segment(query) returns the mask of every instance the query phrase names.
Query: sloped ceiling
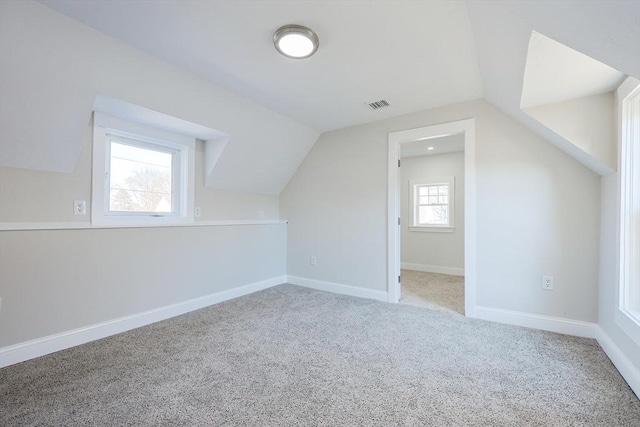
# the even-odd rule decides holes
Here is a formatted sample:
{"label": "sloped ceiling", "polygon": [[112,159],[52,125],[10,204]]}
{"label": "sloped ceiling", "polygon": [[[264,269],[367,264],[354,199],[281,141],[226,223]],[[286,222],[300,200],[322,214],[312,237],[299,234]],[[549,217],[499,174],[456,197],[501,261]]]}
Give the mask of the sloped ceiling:
{"label": "sloped ceiling", "polygon": [[225,147],[215,167],[206,178],[207,184],[214,188],[270,194],[279,194],[319,136],[319,132],[245,98],[202,80],[187,72],[119,42],[39,3],[28,1],[1,1],[0,9],[0,165],[57,172],[73,172],[96,100],[102,95],[212,130],[229,136]]}
{"label": "sloped ceiling", "polygon": [[[2,113],[0,159],[2,165],[26,167],[53,165],[48,170],[72,170],[86,121],[77,119],[89,111],[95,91],[198,123],[231,135],[211,182],[219,188],[277,193],[301,161],[319,132],[482,97],[600,173],[603,165],[519,109],[528,43],[534,30],[632,76],[640,77],[640,2],[634,1],[451,1],[299,1],[108,1],[42,0],[40,4],[27,1],[2,0],[3,28],[8,3],[28,11],[2,30]],[[277,54],[270,39],[276,28],[292,22],[312,27],[321,39],[317,55],[305,60],[290,60]],[[105,63],[104,47],[108,56],[118,51],[117,61],[134,58],[135,70],[117,68],[123,63],[110,64],[111,76],[98,66]],[[56,10],[136,49],[131,49],[78,24],[52,10]],[[373,112],[365,104],[384,98],[392,105]],[[166,81],[179,73],[180,88],[167,87]],[[32,129],[32,116],[52,118]],[[53,108],[56,98],[65,97],[65,108]],[[187,108],[189,96],[197,101]],[[169,101],[180,97],[178,107]],[[140,71],[151,75],[140,78]]]}
{"label": "sloped ceiling", "polygon": [[640,1],[525,1],[499,2],[469,1],[468,6],[476,44],[485,99],[512,117],[525,125],[596,172],[606,174],[612,170],[608,164],[582,150],[569,140],[548,128],[521,110],[520,106],[528,47],[531,35],[535,31],[614,68],[624,74],[636,77],[640,74]]}
{"label": "sloped ceiling", "polygon": [[[204,79],[241,94],[316,130],[326,131],[447,104],[475,99],[482,96],[476,52],[465,2],[437,1],[177,1],[110,1],[42,0],[45,4],[132,46],[180,67]],[[277,53],[272,42],[273,32],[281,26],[292,23],[306,25],[318,33],[321,47],[313,57],[303,60],[288,59]],[[391,107],[373,112],[366,104],[382,99],[389,101]]]}
{"label": "sloped ceiling", "polygon": [[530,39],[525,72],[524,73],[521,103],[521,108],[526,108],[572,100],[611,92],[615,91],[626,78],[625,74],[594,59],[534,31]]}

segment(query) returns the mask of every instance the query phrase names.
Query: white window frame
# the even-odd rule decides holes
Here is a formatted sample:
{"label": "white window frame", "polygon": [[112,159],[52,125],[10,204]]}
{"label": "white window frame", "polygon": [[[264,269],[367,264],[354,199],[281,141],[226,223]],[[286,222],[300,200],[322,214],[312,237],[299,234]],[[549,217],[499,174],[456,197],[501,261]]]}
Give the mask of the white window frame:
{"label": "white window frame", "polygon": [[[195,138],[158,128],[117,118],[101,112],[94,112],[93,137],[93,156],[91,220],[93,225],[155,225],[160,226],[194,223]],[[125,142],[138,147],[174,153],[174,172],[172,182],[172,213],[158,213],[115,211],[109,211],[110,195],[109,181],[111,137],[127,140]]]}
{"label": "white window frame", "polygon": [[619,242],[619,288],[618,309],[615,316],[617,324],[640,345],[640,311],[634,310],[630,307],[630,300],[640,298],[640,223],[639,219],[640,213],[640,154],[640,84],[623,92],[620,101],[620,141],[619,164]]}
{"label": "white window frame", "polygon": [[[448,232],[450,233],[455,231],[455,179],[452,175],[447,177],[438,177],[423,179],[409,180],[409,210],[410,214],[408,230],[418,232]],[[418,192],[420,187],[425,186],[444,185],[448,185],[449,190],[448,205],[448,225],[422,224],[418,224],[418,216],[417,212],[419,199]]]}

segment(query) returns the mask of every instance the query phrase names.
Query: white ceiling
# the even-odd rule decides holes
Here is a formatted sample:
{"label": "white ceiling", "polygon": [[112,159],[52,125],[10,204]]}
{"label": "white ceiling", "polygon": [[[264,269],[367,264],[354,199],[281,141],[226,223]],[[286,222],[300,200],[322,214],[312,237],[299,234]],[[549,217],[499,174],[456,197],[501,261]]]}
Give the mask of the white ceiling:
{"label": "white ceiling", "polygon": [[[112,1],[42,0],[44,4],[139,49],[183,68],[205,79],[238,93],[319,131],[325,131],[448,104],[480,98],[482,94],[478,61],[466,4],[462,2],[440,1],[191,1]],[[319,51],[310,59],[292,60],[277,54],[272,42],[273,32],[282,25],[293,23],[308,26],[318,34],[320,41]],[[376,111],[371,110],[366,104],[385,98],[392,106]]]}
{"label": "white ceiling", "polygon": [[[462,133],[442,137],[425,140],[420,140],[407,142],[400,144],[401,158],[424,156],[430,156],[450,153],[455,152],[464,151],[464,134]],[[430,151],[429,147],[433,148]]]}
{"label": "white ceiling", "polygon": [[[640,1],[615,0],[419,1],[206,1],[186,0],[178,1],[40,0],[45,4],[108,35],[265,106],[317,131],[325,131],[481,97],[596,171],[608,170],[587,154],[575,150],[573,144],[524,113],[520,106],[530,35],[535,31],[633,77],[640,78]],[[271,36],[279,26],[290,23],[306,25],[315,30],[320,38],[320,48],[315,56],[303,61],[281,57],[272,46]],[[382,99],[388,100],[391,106],[373,112],[365,104]]]}
{"label": "white ceiling", "polygon": [[635,78],[640,77],[640,1],[595,0],[589,1],[522,0],[498,2],[484,1],[467,1],[481,73],[484,99],[598,173],[605,174],[612,171],[607,165],[576,148],[573,144],[531,117],[520,109],[523,80],[529,42],[532,32],[535,31]]}

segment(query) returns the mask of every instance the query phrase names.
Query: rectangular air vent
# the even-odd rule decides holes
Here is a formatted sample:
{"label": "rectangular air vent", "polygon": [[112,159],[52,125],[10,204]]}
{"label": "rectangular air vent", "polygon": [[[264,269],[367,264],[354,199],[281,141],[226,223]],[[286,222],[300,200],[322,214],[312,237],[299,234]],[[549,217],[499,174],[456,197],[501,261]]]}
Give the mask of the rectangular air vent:
{"label": "rectangular air vent", "polygon": [[385,100],[378,100],[380,101],[373,102],[368,104],[371,109],[375,110],[386,107],[390,106],[390,104]]}

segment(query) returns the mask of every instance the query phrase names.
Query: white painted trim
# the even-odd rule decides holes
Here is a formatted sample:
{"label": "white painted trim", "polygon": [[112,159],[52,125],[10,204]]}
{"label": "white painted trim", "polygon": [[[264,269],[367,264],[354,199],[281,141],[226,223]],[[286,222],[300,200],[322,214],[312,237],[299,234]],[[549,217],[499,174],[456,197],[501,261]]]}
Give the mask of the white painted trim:
{"label": "white painted trim", "polygon": [[387,241],[387,275],[387,281],[388,301],[392,303],[398,303],[401,296],[401,284],[398,278],[400,275],[400,269],[401,233],[399,221],[401,209],[400,208],[400,169],[399,165],[401,152],[400,151],[400,143],[389,133],[388,149],[388,189],[387,228],[388,226]]}
{"label": "white painted trim", "polygon": [[[613,316],[615,324],[638,346],[640,346],[640,327],[633,317],[628,314],[618,306],[614,309]],[[620,293],[620,289],[618,292]]]}
{"label": "white painted trim", "polygon": [[412,226],[408,226],[408,230],[411,232],[436,233],[454,233],[456,229],[455,227],[429,226]]}
{"label": "white painted trim", "polygon": [[476,306],[476,318],[484,320],[536,329],[554,332],[562,334],[570,335],[589,338],[595,338],[595,323],[569,319],[527,313],[480,306]]}
{"label": "white painted trim", "polygon": [[595,337],[601,347],[633,391],[640,399],[640,370],[637,368],[633,364],[599,325],[594,325]]}
{"label": "white painted trim", "polygon": [[286,282],[287,276],[279,276],[273,278],[222,291],[174,304],[76,329],[1,348],[0,349],[0,367],[4,367],[106,337],[180,315],[192,311],[269,288]]}
{"label": "white painted trim", "polygon": [[464,276],[464,268],[449,267],[419,264],[401,262],[401,268],[405,270],[409,270],[425,272],[444,274],[459,276]]}
{"label": "white painted trim", "polygon": [[595,339],[636,395],[640,398],[640,371],[598,324],[589,322],[518,312],[487,307],[476,306],[476,318],[484,320],[565,334],[575,336]]}
{"label": "white painted trim", "polygon": [[[195,155],[196,141],[194,137],[168,130],[160,123],[150,125],[127,120],[98,111],[94,111],[93,118],[93,140],[91,214],[91,223],[99,225],[156,225],[160,224],[167,225],[189,223],[194,223],[195,173]],[[169,148],[178,154],[178,162],[173,165],[175,169],[172,178],[173,183],[172,194],[174,213],[163,216],[156,217],[129,212],[109,212],[109,181],[106,176],[109,170],[111,143],[111,135],[135,141],[135,145],[144,145],[151,144],[155,150]]]}
{"label": "white painted trim", "polygon": [[347,295],[356,297],[372,299],[387,302],[388,300],[388,296],[387,292],[374,290],[342,284],[298,277],[296,276],[287,276],[287,283],[291,284],[334,293]]}
{"label": "white painted trim", "polygon": [[89,222],[0,222],[0,231],[44,230],[92,229],[127,228],[147,228],[180,227],[219,226],[259,225],[266,225],[287,224],[288,220],[275,219],[277,220],[228,220],[206,221],[196,221],[192,223],[176,224],[139,224],[135,225],[131,224],[127,225],[93,225]]}
{"label": "white painted trim", "polygon": [[618,155],[617,164],[618,168],[617,187],[617,241],[616,256],[617,270],[616,285],[617,303],[614,312],[614,321],[636,344],[640,346],[640,319],[637,312],[631,309],[629,301],[633,301],[638,298],[635,280],[640,277],[640,269],[637,264],[637,243],[634,238],[637,234],[634,223],[634,210],[638,210],[638,201],[632,187],[636,163],[640,165],[640,152],[634,144],[640,136],[632,118],[634,110],[640,109],[633,101],[640,101],[640,81],[632,77],[628,77],[619,87],[616,92],[618,111],[617,121],[618,129]]}
{"label": "white painted trim", "polygon": [[476,178],[475,155],[475,118],[463,120],[408,130],[389,133],[388,142],[388,204],[387,225],[388,229],[387,248],[387,279],[389,302],[398,303],[400,296],[400,285],[397,279],[401,267],[400,254],[400,231],[397,222],[400,212],[399,199],[400,189],[398,163],[400,156],[400,144],[404,142],[430,139],[462,133],[464,134],[465,148],[465,211],[464,215],[465,229],[464,235],[465,247],[465,316],[470,317],[475,317],[476,297]]}
{"label": "white painted trim", "polygon": [[[453,232],[455,229],[455,193],[456,189],[455,176],[436,177],[438,176],[419,179],[413,179],[409,180],[409,186],[408,190],[409,194],[409,231],[440,232]],[[445,183],[449,188],[447,225],[421,225],[417,224],[417,209],[418,211],[417,200],[419,199],[417,186],[432,186]]]}

